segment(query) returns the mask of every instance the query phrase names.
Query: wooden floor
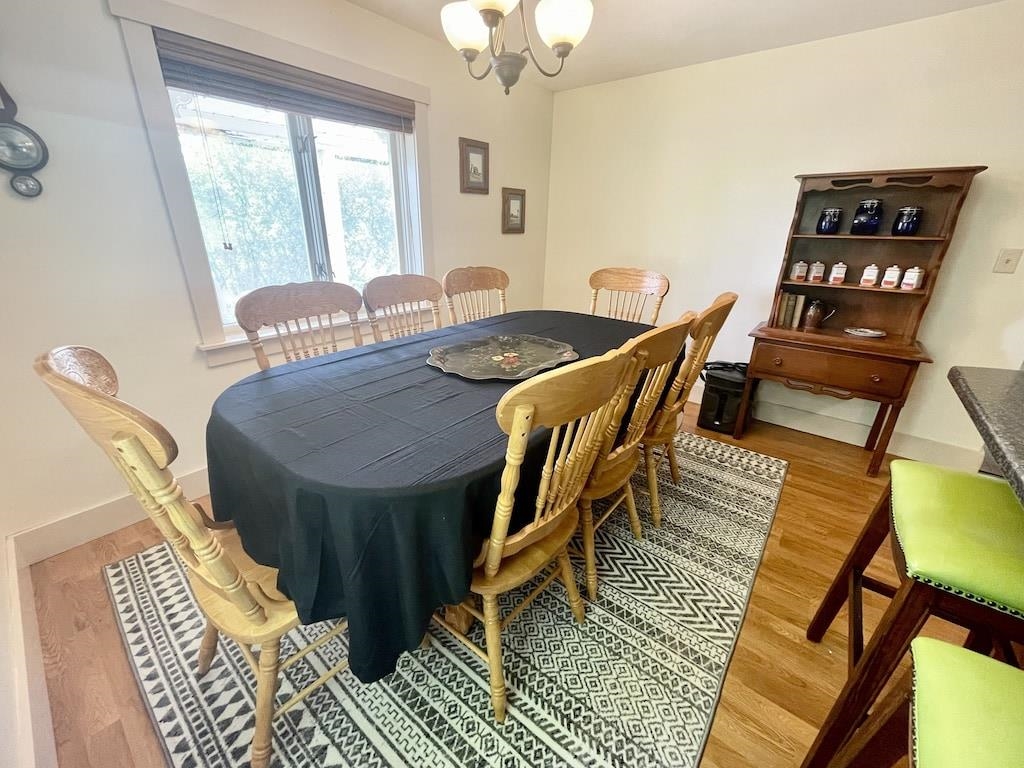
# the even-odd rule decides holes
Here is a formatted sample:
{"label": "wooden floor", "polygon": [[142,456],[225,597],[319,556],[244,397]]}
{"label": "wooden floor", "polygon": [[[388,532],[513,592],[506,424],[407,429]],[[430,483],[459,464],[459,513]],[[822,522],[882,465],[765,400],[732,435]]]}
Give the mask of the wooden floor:
{"label": "wooden floor", "polygon": [[[694,429],[695,413],[688,411],[683,428],[791,462],[775,522],[705,751],[703,768],[787,768],[798,765],[846,676],[845,612],[819,645],[807,642],[804,629],[833,575],[886,482],[887,463],[878,479],[864,477],[868,454],[859,448],[767,424],[755,423],[742,441]],[[123,649],[100,567],[156,544],[160,538],[151,523],[145,521],[34,565],[32,571],[59,762],[63,768],[102,768],[162,766],[163,757]],[[866,594],[865,616],[868,632],[875,626],[887,601],[876,595]],[[927,626],[925,633],[960,642],[963,631],[934,621]],[[871,574],[895,581],[887,546],[872,567]]]}

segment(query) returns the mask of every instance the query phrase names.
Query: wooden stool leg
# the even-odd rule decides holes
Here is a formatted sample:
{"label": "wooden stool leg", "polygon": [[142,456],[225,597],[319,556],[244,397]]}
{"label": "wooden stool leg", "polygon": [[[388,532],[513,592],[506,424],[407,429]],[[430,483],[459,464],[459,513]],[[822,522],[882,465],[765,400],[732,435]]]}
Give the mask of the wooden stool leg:
{"label": "wooden stool leg", "polygon": [[261,643],[258,665],[256,700],[255,725],[251,751],[251,768],[268,768],[272,753],[272,742],[273,738],[272,721],[274,710],[274,700],[278,685],[279,650],[280,637]]}
{"label": "wooden stool leg", "polygon": [[855,571],[862,573],[871,561],[888,534],[890,527],[890,506],[891,488],[887,486],[861,531],[834,579],[808,627],[806,635],[811,642],[819,642],[833,621],[849,595],[850,575]]}
{"label": "wooden stool leg", "polygon": [[581,521],[585,567],[585,579],[588,596],[591,600],[596,600],[598,588],[596,566],[595,537],[595,531],[592,508],[592,501],[588,499],[580,499]]}
{"label": "wooden stool leg", "polygon": [[883,701],[876,706],[869,717],[839,752],[828,768],[889,768],[909,753],[910,702],[912,697],[912,672],[904,673]]}
{"label": "wooden stool leg", "polygon": [[681,477],[674,445],[672,442],[666,445],[664,449],[668,456],[672,480],[674,484],[679,485],[681,481]]}
{"label": "wooden stool leg", "polygon": [[578,623],[582,623],[585,619],[585,612],[583,602],[579,594],[575,581],[575,577],[568,554],[567,550],[563,549],[558,558],[562,579],[566,589],[571,609],[575,619]]}
{"label": "wooden stool leg", "polygon": [[493,595],[484,595],[483,602],[484,624],[487,654],[489,666],[492,705],[496,721],[502,724],[506,715],[506,689],[503,671],[501,640],[501,627],[497,596]]}
{"label": "wooden stool leg", "polygon": [[628,479],[624,489],[625,495],[625,502],[629,517],[631,529],[633,534],[636,539],[642,539],[643,535],[641,522],[636,508],[634,494],[631,484]]}
{"label": "wooden stool leg", "polygon": [[935,598],[935,588],[908,578],[900,587],[883,617],[853,675],[849,677],[820,730],[803,763],[801,768],[826,768],[860,723],[894,671],[927,618]]}
{"label": "wooden stool leg", "polygon": [[661,515],[660,502],[658,496],[658,489],[657,466],[654,455],[653,447],[645,444],[644,450],[652,517],[655,527],[660,527],[661,523]]}
{"label": "wooden stool leg", "polygon": [[204,676],[209,670],[216,652],[219,635],[217,628],[208,619],[198,656],[198,676]]}

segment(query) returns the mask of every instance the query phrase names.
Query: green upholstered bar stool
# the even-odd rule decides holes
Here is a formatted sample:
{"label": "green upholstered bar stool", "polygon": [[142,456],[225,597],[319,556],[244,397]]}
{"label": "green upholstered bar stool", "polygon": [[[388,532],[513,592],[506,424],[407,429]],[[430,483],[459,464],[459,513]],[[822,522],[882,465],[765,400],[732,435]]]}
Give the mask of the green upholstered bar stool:
{"label": "green upholstered bar stool", "polygon": [[861,572],[884,538],[890,513],[894,556],[902,581],[864,652],[858,660],[803,763],[803,768],[826,768],[863,719],[929,616],[936,615],[972,630],[972,636],[1024,641],[1024,510],[1006,481],[976,474],[959,472],[923,463],[898,460],[891,463],[891,495],[880,500],[843,568],[855,577],[858,566]]}
{"label": "green upholstered bar stool", "polygon": [[[833,761],[832,768],[889,768],[910,751],[912,768],[963,768],[970,766],[989,768],[1019,768],[1024,762],[1024,671],[983,655],[930,638],[916,638],[911,645],[913,664],[913,685],[908,675],[895,687]],[[908,749],[908,720],[910,735]]]}

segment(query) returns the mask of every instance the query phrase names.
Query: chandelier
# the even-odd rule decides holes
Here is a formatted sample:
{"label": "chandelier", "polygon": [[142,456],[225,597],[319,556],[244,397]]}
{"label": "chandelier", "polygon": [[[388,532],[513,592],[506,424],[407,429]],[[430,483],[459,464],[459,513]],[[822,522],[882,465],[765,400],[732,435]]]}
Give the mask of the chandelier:
{"label": "chandelier", "polygon": [[[559,60],[558,69],[549,72],[538,62],[531,43],[524,9],[525,1],[515,0],[462,0],[446,4],[441,10],[441,22],[448,41],[462,55],[470,76],[477,80],[483,80],[492,71],[507,95],[518,80],[529,59],[545,77],[554,77],[562,71],[566,57],[582,40],[588,32],[593,14],[592,0],[538,0],[535,11],[535,21],[538,35]],[[525,45],[520,51],[507,50],[505,46],[506,23],[509,16],[518,9]],[[483,50],[489,50],[490,58],[487,68],[478,75],[473,72],[473,63]]]}

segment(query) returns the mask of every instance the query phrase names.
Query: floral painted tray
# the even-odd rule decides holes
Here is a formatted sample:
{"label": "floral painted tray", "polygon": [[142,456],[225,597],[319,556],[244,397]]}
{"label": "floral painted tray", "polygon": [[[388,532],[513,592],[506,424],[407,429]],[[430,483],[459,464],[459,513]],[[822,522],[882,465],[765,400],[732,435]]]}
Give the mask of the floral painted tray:
{"label": "floral painted tray", "polygon": [[527,334],[496,335],[431,349],[428,364],[468,379],[477,380],[495,379],[516,380],[526,379],[544,370],[579,358],[579,354],[568,344],[550,339]]}

